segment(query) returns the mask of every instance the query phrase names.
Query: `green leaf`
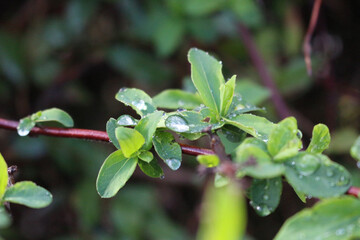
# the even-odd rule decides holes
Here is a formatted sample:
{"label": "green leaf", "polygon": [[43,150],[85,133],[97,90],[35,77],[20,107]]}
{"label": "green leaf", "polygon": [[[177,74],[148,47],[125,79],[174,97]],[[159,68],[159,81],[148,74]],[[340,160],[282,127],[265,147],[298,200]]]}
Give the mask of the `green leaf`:
{"label": "green leaf", "polygon": [[267,141],[272,130],[275,126],[276,125],[266,119],[267,118],[260,117],[250,114],[242,114],[234,117],[224,118],[225,122],[227,123],[235,126],[246,132],[251,135],[264,141]]}
{"label": "green leaf", "polygon": [[198,155],[197,158],[197,160],[200,164],[205,165],[205,166],[210,168],[218,166],[220,161],[217,155]]}
{"label": "green leaf", "polygon": [[[10,226],[12,221],[11,218],[11,217],[7,212],[4,207],[0,207],[0,229],[6,228]],[[1,235],[0,238],[1,240]]]}
{"label": "green leaf", "polygon": [[141,119],[135,128],[135,129],[143,135],[145,139],[145,143],[143,147],[142,148],[143,150],[147,150],[151,149],[152,145],[152,140],[157,127],[163,115],[163,111],[157,111],[153,113],[152,113]]}
{"label": "green leaf", "polygon": [[140,116],[144,116],[150,113],[152,113],[156,111],[156,109],[152,102],[152,99],[143,91],[138,89],[132,88],[121,88],[115,97],[117,100],[123,103],[128,106],[132,107]]}
{"label": "green leaf", "polygon": [[236,93],[235,93],[232,100],[228,113],[227,117],[232,118],[236,117],[238,115],[249,112],[256,111],[264,111],[264,108],[260,108],[244,100],[244,98],[240,95]]}
{"label": "green leaf", "polygon": [[242,239],[246,226],[246,210],[243,198],[238,186],[231,182],[227,187],[219,188],[215,188],[209,185],[206,191],[205,202],[201,205],[203,206],[200,227],[196,240],[212,240],[227,239],[229,240]]}
{"label": "green leaf", "polygon": [[116,137],[115,133],[115,129],[118,127],[117,120],[113,119],[115,118],[110,118],[107,122],[106,127],[106,131],[108,135],[110,140],[115,147],[119,149],[120,149],[120,145]]}
{"label": "green leaf", "polygon": [[133,154],[136,152],[144,145],[145,141],[144,137],[137,130],[129,128],[123,127],[119,127],[115,129],[116,140],[117,139],[120,145],[122,151],[125,157],[129,158]]}
{"label": "green leaf", "polygon": [[240,178],[246,175],[256,178],[263,179],[272,178],[280,176],[284,173],[285,169],[283,165],[275,163],[271,160],[271,158],[266,149],[266,144],[258,139],[251,138],[247,138],[236,150],[236,155],[234,159],[237,162],[242,163],[241,167],[237,170],[237,177]]}
{"label": "green leaf", "polygon": [[153,143],[155,150],[160,157],[172,170],[177,170],[181,165],[182,158],[182,154],[180,145],[176,142],[172,134],[168,132],[162,131],[156,131],[155,135],[153,139]]}
{"label": "green leaf", "polygon": [[201,98],[197,95],[192,93],[183,91],[181,90],[170,89],[162,92],[157,95],[153,98],[153,102],[155,106],[159,108],[172,109],[184,108],[185,109],[193,109],[201,105],[202,103]]}
{"label": "green leaf", "polygon": [[214,130],[219,128],[223,126],[225,122],[221,122],[211,123],[211,118],[209,117],[204,117],[201,113],[193,111],[184,111],[177,114],[170,115],[165,121],[165,124],[167,128],[173,131],[180,133],[202,133],[203,130],[211,126],[211,130]]}
{"label": "green leaf", "polygon": [[[45,122],[54,121],[59,123],[66,127],[73,127],[74,123],[73,120],[69,114],[62,110],[57,108],[53,108],[45,110],[38,112],[40,113],[38,118],[34,118],[36,123],[41,122]],[[37,113],[36,113],[32,115],[39,114]]]}
{"label": "green leaf", "polygon": [[280,197],[282,192],[282,185],[281,176],[276,178],[266,179],[253,179],[249,194],[250,204],[260,216],[266,216],[274,212],[278,205],[280,201]]}
{"label": "green leaf", "polygon": [[248,102],[255,105],[261,103],[265,100],[270,97],[270,91],[267,89],[257,84],[253,81],[248,80],[244,79],[239,80],[241,81],[237,81],[235,89],[235,94],[239,94]]}
{"label": "green leaf", "polygon": [[156,160],[154,160],[149,163],[148,163],[144,161],[139,161],[138,164],[141,170],[147,175],[154,178],[160,178],[164,176],[164,174],[162,168],[161,168]]}
{"label": "green leaf", "polygon": [[52,196],[50,192],[43,188],[30,181],[23,181],[15,184],[7,189],[3,197],[3,201],[24,205],[31,208],[42,208],[48,206],[52,201]]}
{"label": "green leaf", "polygon": [[222,64],[215,59],[207,53],[201,50],[195,48],[191,48],[188,54],[188,59],[191,64],[191,76],[192,80],[204,103],[219,116],[221,109],[221,97],[220,88],[225,82],[224,78],[222,74]]}
{"label": "green leaf", "polygon": [[352,157],[358,161],[360,161],[360,136],[359,136],[354,143],[351,148],[350,153]]}
{"label": "green leaf", "polygon": [[286,169],[285,176],[289,183],[298,192],[315,197],[322,198],[339,196],[347,191],[351,184],[351,177],[348,171],[340,165],[333,162],[324,155],[316,154],[311,154],[306,152],[302,152],[285,162]]}
{"label": "green leaf", "polygon": [[36,124],[35,121],[31,120],[30,116],[25,118],[21,119],[17,128],[18,135],[23,136],[27,136],[30,132],[31,130],[35,125]]}
{"label": "green leaf", "polygon": [[272,131],[269,137],[268,145],[267,145],[269,153],[273,156],[275,161],[283,161],[291,157],[295,156],[298,152],[298,150],[302,147],[302,143],[300,139],[297,135],[298,132],[296,119],[293,117],[288,117],[276,125]]}
{"label": "green leaf", "polygon": [[3,157],[0,152],[0,202],[5,192],[8,182],[8,168],[6,163]]}
{"label": "green leaf", "polygon": [[225,152],[230,155],[240,144],[245,138],[246,137],[246,133],[232,125],[226,125],[217,131],[217,135],[218,135],[222,143],[225,148]]}
{"label": "green leaf", "polygon": [[221,105],[221,113],[220,111],[221,116],[225,116],[227,114],[233,99],[235,87],[236,79],[236,75],[233,76],[233,77],[220,87]]}
{"label": "green leaf", "polygon": [[102,198],[109,198],[114,196],[126,183],[133,173],[136,167],[138,161],[137,158],[126,158],[123,154],[121,150],[117,150],[108,156],[101,167],[96,182],[96,187],[99,194]]}
{"label": "green leaf", "polygon": [[311,141],[306,151],[308,152],[315,153],[321,153],[326,149],[327,149],[330,143],[331,138],[330,135],[329,130],[327,126],[323,124],[317,124],[314,128],[313,130],[312,137]]}
{"label": "green leaf", "polygon": [[312,208],[303,210],[287,220],[278,233],[275,238],[275,240],[286,240],[290,239],[294,240],[311,239],[343,240],[346,239],[356,239],[360,237],[360,230],[359,226],[360,218],[360,201],[352,197],[343,197],[341,198],[335,198],[322,201],[317,204]]}
{"label": "green leaf", "polygon": [[138,158],[142,159],[141,160],[146,162],[149,163],[153,160],[154,156],[153,155],[150,151],[140,151],[139,156],[138,154]]}

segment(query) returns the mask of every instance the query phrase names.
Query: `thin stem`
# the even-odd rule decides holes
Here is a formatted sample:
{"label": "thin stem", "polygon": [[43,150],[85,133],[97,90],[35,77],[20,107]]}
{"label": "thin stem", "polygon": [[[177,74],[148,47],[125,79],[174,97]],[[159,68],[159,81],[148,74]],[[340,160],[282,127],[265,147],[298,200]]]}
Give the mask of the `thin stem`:
{"label": "thin stem", "polygon": [[351,186],[346,193],[347,195],[351,195],[356,197],[359,198],[360,196],[360,188],[352,186]]}
{"label": "thin stem", "polygon": [[[43,135],[57,137],[74,138],[92,140],[107,142],[110,142],[109,138],[106,132],[104,131],[93,130],[72,128],[66,128],[44,127],[34,127],[29,134],[30,136],[39,135]],[[183,153],[186,154],[195,156],[200,155],[214,154],[215,153],[211,150],[183,144],[180,144]],[[18,126],[19,122],[0,118],[0,128],[16,131]]]}
{"label": "thin stem", "polygon": [[243,40],[243,42],[255,67],[257,70],[264,85],[270,90],[271,94],[271,99],[280,118],[282,119],[291,116],[291,112],[284,101],[273,80],[269,72],[263,59],[258,51],[250,32],[246,26],[239,22],[238,29],[240,34]]}
{"label": "thin stem", "polygon": [[319,12],[321,6],[322,0],[315,0],[315,2],[313,8],[310,22],[305,36],[303,45],[304,59],[305,61],[308,74],[310,76],[312,75],[311,56],[311,52],[312,50],[310,41],[317,23]]}

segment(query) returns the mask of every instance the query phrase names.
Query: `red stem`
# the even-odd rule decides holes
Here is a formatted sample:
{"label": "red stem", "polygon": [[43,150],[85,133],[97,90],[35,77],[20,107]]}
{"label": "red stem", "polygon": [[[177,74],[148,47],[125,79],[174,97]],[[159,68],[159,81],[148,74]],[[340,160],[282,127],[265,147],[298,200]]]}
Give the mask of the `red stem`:
{"label": "red stem", "polygon": [[[106,132],[102,131],[94,130],[83,129],[71,128],[66,128],[44,127],[34,127],[31,131],[29,135],[42,135],[58,137],[73,138],[92,140],[107,142],[110,142],[109,138]],[[183,144],[180,144],[183,153],[186,154],[195,156],[200,155],[206,155],[213,154],[215,153],[211,150]],[[0,118],[0,128],[16,131],[19,123],[20,122]]]}
{"label": "red stem", "polygon": [[310,76],[312,75],[311,56],[311,50],[312,50],[310,41],[317,23],[319,12],[321,6],[322,0],[315,0],[315,2],[313,8],[310,22],[305,36],[303,46],[304,58],[306,65],[307,71]]}
{"label": "red stem", "polygon": [[[102,141],[105,142],[110,142],[107,133],[103,131],[83,129],[69,128],[39,127],[35,127],[31,130],[30,135],[42,135],[58,137],[73,138]],[[191,146],[183,144],[180,144],[183,153],[186,154],[195,156],[200,155],[208,155],[215,154],[213,150]],[[0,118],[0,128],[10,130],[16,131],[18,126],[19,122]],[[355,187],[351,186],[346,194],[354,196],[359,197],[360,192],[360,188]]]}

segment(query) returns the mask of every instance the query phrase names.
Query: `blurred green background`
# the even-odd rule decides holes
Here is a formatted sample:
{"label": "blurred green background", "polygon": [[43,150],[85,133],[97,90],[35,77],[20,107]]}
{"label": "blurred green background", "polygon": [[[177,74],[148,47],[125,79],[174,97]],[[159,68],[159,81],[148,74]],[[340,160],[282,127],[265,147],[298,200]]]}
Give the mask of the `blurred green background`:
{"label": "blurred green background", "polygon": [[[38,110],[54,107],[64,109],[74,118],[76,128],[104,130],[107,119],[127,113],[135,116],[135,112],[116,101],[113,95],[122,87],[134,87],[142,89],[152,96],[167,88],[191,89],[189,82],[190,67],[187,61],[187,51],[194,46],[210,52],[223,62],[225,77],[237,74],[238,84],[245,98],[267,109],[265,116],[274,121],[280,120],[269,98],[269,91],[264,87],[243,43],[238,27],[240,22],[249,29],[270,73],[290,108],[302,116],[298,124],[303,131],[305,146],[309,141],[312,125],[320,122],[328,125],[332,134],[332,144],[327,152],[332,159],[346,165],[354,174],[354,181],[359,186],[359,172],[348,154],[351,145],[359,133],[360,109],[360,49],[359,14],[360,2],[356,0],[343,1],[331,0],[324,1],[312,42],[314,76],[307,76],[301,48],[311,13],[313,1],[259,0],[76,0],[65,1],[53,0],[0,1],[0,118],[19,119]],[[132,240],[193,239],[198,229],[200,206],[206,178],[197,173],[193,157],[184,156],[183,166],[177,171],[166,170],[164,180],[152,180],[137,170],[126,186],[114,199],[102,200],[96,193],[95,180],[102,161],[114,150],[110,144],[70,139],[56,139],[42,136],[21,138],[14,132],[0,130],[0,151],[9,164],[19,166],[18,180],[31,180],[51,191],[55,201],[46,209],[34,210],[12,205],[14,220],[13,226],[0,232],[7,239],[117,239]],[[259,217],[249,207],[247,233],[248,239],[272,239],[286,218],[305,207],[286,184],[280,205],[274,214],[264,218]],[[206,146],[206,141],[199,141],[200,145]]]}

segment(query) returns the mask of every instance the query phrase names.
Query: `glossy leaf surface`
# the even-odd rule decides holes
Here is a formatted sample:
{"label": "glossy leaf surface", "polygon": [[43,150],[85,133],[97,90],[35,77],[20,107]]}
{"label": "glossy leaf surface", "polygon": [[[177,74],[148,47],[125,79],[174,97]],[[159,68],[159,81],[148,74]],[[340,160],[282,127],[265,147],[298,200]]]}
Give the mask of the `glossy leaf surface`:
{"label": "glossy leaf surface", "polygon": [[152,146],[152,140],[158,125],[163,115],[163,111],[156,111],[156,112],[149,114],[140,120],[135,129],[143,135],[145,140],[145,145],[141,148],[148,151]]}
{"label": "glossy leaf surface", "polygon": [[329,130],[327,126],[323,124],[317,124],[313,129],[311,141],[306,151],[313,153],[321,153],[329,147],[330,141],[331,139]]}
{"label": "glossy leaf surface", "polygon": [[115,129],[116,140],[117,139],[120,145],[123,155],[128,158],[133,154],[136,152],[144,145],[145,141],[144,137],[139,132],[134,129],[123,127],[119,127]]}
{"label": "glossy leaf surface", "polygon": [[43,122],[54,121],[59,123],[66,127],[73,127],[74,123],[72,118],[69,114],[62,110],[57,108],[52,108],[50,109],[44,110],[39,113],[41,113],[39,117],[34,121],[39,122]]}
{"label": "glossy leaf surface", "polygon": [[183,91],[181,90],[174,89],[170,89],[162,92],[157,95],[153,98],[153,102],[156,107],[168,109],[176,109],[180,108],[187,109],[193,109],[199,106],[202,104],[202,100],[199,96],[192,93]]}
{"label": "glossy leaf surface", "polygon": [[144,116],[155,111],[156,109],[152,102],[152,101],[151,97],[141,90],[133,88],[123,88],[119,90],[120,91],[116,94],[115,98],[126,105],[132,107],[140,116]]}
{"label": "glossy leaf surface", "polygon": [[172,134],[168,132],[162,131],[157,131],[153,139],[153,143],[155,150],[160,157],[172,170],[176,170],[180,167],[182,159],[182,154],[180,145],[176,142]]}
{"label": "glossy leaf surface", "polygon": [[163,176],[164,174],[162,168],[161,168],[156,160],[154,160],[149,163],[148,163],[144,161],[139,161],[138,164],[141,170],[147,175],[154,178],[159,178]]}

